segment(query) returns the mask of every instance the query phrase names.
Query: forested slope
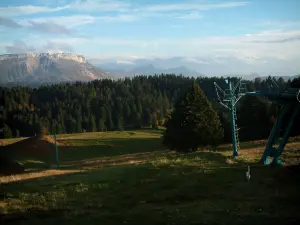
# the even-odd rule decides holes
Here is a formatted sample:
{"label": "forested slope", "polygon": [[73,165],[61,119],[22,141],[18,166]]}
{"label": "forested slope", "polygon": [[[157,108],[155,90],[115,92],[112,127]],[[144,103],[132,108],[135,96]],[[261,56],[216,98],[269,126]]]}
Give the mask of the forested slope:
{"label": "forested slope", "polygon": [[[1,122],[5,128],[4,137],[31,136],[43,132],[51,132],[53,126],[53,121],[57,121],[56,127],[57,133],[89,132],[122,129],[133,129],[144,127],[150,127],[154,128],[164,123],[164,117],[177,99],[195,79],[187,77],[170,74],[152,76],[140,76],[114,81],[106,79],[93,81],[88,83],[62,84],[43,86],[37,88],[23,87],[5,88],[0,86],[2,107]],[[278,113],[277,105],[265,99],[254,97],[243,97],[238,104],[238,124],[240,128],[240,136],[243,140],[267,138],[271,127]],[[231,135],[229,119],[227,110],[221,106],[215,101],[216,97],[214,81],[224,88],[226,87],[224,78],[211,78],[201,77],[196,80],[218,112],[225,132],[225,141],[230,141]],[[248,91],[259,90],[270,90],[271,78],[264,80],[246,81]],[[280,87],[284,88],[290,85],[290,80],[286,83],[281,78],[276,81]],[[293,134],[298,130],[295,123]],[[300,128],[299,119],[297,123]]]}

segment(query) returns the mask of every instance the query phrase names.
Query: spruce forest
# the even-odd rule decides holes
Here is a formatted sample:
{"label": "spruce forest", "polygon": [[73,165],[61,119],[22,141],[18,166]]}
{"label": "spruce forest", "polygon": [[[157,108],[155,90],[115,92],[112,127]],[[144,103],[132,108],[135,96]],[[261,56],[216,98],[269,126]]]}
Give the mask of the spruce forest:
{"label": "spruce forest", "polygon": [[[195,78],[179,76],[172,74],[163,74],[153,76],[138,76],[131,78],[120,79],[115,81],[107,79],[86,83],[78,82],[41,86],[37,88],[22,86],[8,88],[0,87],[1,93],[0,97],[2,105],[0,116],[1,124],[4,129],[2,133],[3,138],[34,136],[38,134],[49,134],[55,128],[57,134],[65,133],[100,132],[115,130],[126,130],[143,128],[156,129],[165,125],[165,120],[178,99],[182,97],[194,82],[198,84],[220,119],[224,133],[222,142],[231,142],[231,131],[228,110],[216,102],[217,98],[214,85],[214,81],[225,90],[226,88],[225,78],[214,77],[210,78],[204,77]],[[237,105],[238,127],[241,141],[263,139],[267,138],[280,108],[278,104],[263,98],[244,96]],[[246,81],[247,91],[271,91],[273,83],[272,79],[276,80],[279,88],[291,87],[292,81],[285,82],[282,78],[276,79],[269,77],[264,80],[258,78],[253,81]],[[292,130],[292,136],[300,134],[300,130],[295,128],[300,127],[300,118],[297,118]]]}

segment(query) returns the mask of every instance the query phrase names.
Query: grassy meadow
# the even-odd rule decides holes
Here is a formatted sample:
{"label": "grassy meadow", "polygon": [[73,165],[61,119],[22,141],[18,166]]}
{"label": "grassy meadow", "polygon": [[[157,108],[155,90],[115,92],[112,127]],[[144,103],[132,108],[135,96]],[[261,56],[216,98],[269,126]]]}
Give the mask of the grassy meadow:
{"label": "grassy meadow", "polygon": [[[23,174],[0,177],[1,186],[0,213],[3,224],[86,224],[115,225],[126,224],[146,225],[163,224],[273,224],[299,224],[300,220],[299,207],[300,198],[299,185],[299,175],[285,167],[289,164],[296,164],[300,154],[300,143],[296,141],[288,144],[283,156],[286,165],[282,168],[272,168],[257,164],[260,158],[265,145],[265,141],[242,143],[240,155],[236,160],[231,158],[231,147],[227,145],[219,146],[215,152],[207,148],[191,154],[179,154],[165,149],[162,145],[161,132],[153,130],[136,131],[108,132],[61,135],[57,136],[60,161],[60,169],[55,168],[55,155],[40,156],[28,155],[18,159],[26,166],[27,171]],[[251,181],[245,181],[245,173],[249,164],[251,168]],[[20,140],[4,140],[3,145],[7,145]]]}

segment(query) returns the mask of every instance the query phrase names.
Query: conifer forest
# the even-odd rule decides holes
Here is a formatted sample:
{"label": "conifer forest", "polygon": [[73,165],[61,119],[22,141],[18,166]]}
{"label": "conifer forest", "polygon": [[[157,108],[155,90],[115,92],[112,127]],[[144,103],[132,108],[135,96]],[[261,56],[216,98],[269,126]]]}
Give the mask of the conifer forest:
{"label": "conifer forest", "polygon": [[[104,79],[85,83],[81,82],[46,85],[35,88],[24,86],[10,87],[0,87],[0,97],[2,105],[0,116],[0,121],[3,128],[2,138],[21,137],[33,136],[39,134],[49,134],[55,129],[57,134],[66,133],[101,132],[116,130],[126,130],[143,128],[158,129],[165,126],[166,120],[178,99],[182,97],[193,83],[198,84],[205,98],[210,104],[204,104],[200,111],[206,110],[208,106],[215,112],[222,128],[222,142],[231,142],[231,131],[228,110],[218,103],[214,85],[214,81],[225,90],[227,86],[224,77],[219,78],[215,77],[210,78],[204,77],[193,78],[168,74],[162,74],[153,76],[138,76],[116,80]],[[240,139],[244,141],[249,140],[266,139],[278,114],[280,107],[277,103],[264,98],[244,96],[237,104],[237,113]],[[297,80],[285,82],[282,78],[278,79],[269,77],[264,80],[257,78],[253,81],[246,81],[247,91],[272,91],[272,79],[274,79],[280,88],[286,88],[298,82]],[[297,118],[291,132],[291,136],[300,134],[300,118]]]}

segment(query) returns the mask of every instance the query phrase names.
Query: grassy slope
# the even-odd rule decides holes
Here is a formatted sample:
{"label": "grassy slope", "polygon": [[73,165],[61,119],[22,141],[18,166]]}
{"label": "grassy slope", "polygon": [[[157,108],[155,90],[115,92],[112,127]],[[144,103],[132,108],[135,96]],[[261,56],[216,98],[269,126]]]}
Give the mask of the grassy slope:
{"label": "grassy slope", "polygon": [[[2,202],[3,211],[10,220],[4,224],[15,223],[14,218],[23,219],[21,224],[52,224],[60,222],[67,224],[145,224],[274,224],[289,224],[293,222],[300,221],[298,216],[300,196],[299,189],[299,178],[283,169],[276,169],[267,167],[253,166],[252,171],[252,178],[250,182],[243,180],[247,164],[257,161],[260,157],[262,148],[257,147],[257,143],[244,145],[248,150],[242,151],[240,160],[233,160],[228,157],[231,153],[228,146],[221,146],[217,152],[201,152],[185,155],[180,155],[164,150],[161,145],[160,133],[155,131],[138,131],[136,132],[118,132],[66,135],[58,136],[62,168],[59,175],[54,176],[58,172],[54,170],[41,171],[39,179],[30,179],[31,175],[20,175],[16,177],[2,178],[2,190],[8,193],[8,198],[6,202]],[[295,156],[293,149],[299,149],[299,143],[288,145],[289,150],[286,154]],[[55,163],[54,157],[33,160],[41,162]],[[11,180],[18,179],[17,183]]]}

